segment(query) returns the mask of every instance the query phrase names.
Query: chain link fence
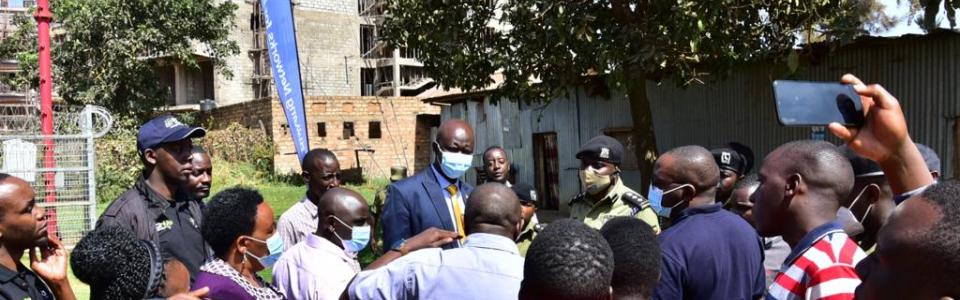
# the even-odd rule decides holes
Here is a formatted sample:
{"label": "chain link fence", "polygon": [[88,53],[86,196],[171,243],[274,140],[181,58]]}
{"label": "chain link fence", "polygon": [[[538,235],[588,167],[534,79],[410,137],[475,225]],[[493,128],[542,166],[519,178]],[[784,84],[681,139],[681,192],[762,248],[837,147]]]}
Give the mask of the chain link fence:
{"label": "chain link fence", "polygon": [[[78,242],[86,232],[93,228],[97,216],[95,170],[96,163],[95,140],[108,132],[113,122],[112,116],[106,109],[96,106],[56,106],[54,114],[54,135],[46,136],[41,133],[39,104],[33,103],[0,105],[0,173],[6,173],[22,178],[33,186],[39,206],[46,208],[49,233],[57,235],[68,247]],[[46,159],[48,150],[52,153],[52,164]]]}

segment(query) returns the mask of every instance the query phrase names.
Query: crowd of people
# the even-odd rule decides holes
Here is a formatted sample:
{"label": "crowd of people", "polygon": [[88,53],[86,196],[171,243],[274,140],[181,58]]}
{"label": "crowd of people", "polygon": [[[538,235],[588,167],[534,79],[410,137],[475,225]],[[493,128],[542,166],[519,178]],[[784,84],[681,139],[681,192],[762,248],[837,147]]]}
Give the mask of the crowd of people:
{"label": "crowd of people", "polygon": [[[136,184],[110,204],[92,231],[78,243],[69,258],[60,242],[47,234],[45,215],[29,183],[0,173],[0,299],[74,299],[67,272],[68,262],[77,278],[90,285],[93,299],[722,299],[950,299],[960,297],[960,212],[960,182],[941,180],[937,153],[911,140],[899,101],[879,85],[866,85],[850,74],[840,79],[860,93],[867,123],[855,128],[831,124],[828,129],[845,143],[838,146],[822,141],[802,140],[785,143],[766,155],[755,174],[753,151],[738,142],[713,150],[694,145],[671,148],[656,159],[646,197],[629,187],[620,170],[626,150],[616,139],[599,135],[582,145],[577,155],[582,193],[569,201],[570,217],[544,224],[537,217],[538,193],[529,183],[517,182],[507,151],[496,146],[482,152],[482,184],[474,187],[462,177],[473,166],[474,132],[467,122],[451,118],[440,125],[432,149],[436,161],[407,179],[404,168],[392,170],[391,182],[370,205],[362,195],[340,185],[342,177],[337,155],[326,149],[312,149],[301,162],[306,196],[279,216],[256,189],[234,186],[209,197],[213,170],[208,153],[191,143],[206,130],[185,125],[172,116],[159,116],[142,125],[136,142],[144,170]],[[374,245],[379,257],[364,268],[357,254]],[[257,273],[271,267],[273,280],[264,280]],[[20,263],[25,251],[29,253],[30,268]]]}

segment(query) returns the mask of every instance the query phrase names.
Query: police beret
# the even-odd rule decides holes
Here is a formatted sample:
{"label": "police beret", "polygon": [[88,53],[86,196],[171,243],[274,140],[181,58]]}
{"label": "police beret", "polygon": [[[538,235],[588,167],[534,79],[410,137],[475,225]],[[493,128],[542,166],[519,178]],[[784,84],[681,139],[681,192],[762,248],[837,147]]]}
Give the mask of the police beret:
{"label": "police beret", "polygon": [[751,149],[744,145],[735,142],[731,142],[725,147],[711,150],[711,153],[720,168],[735,172],[741,175],[745,175],[751,171],[753,166],[754,155]]}
{"label": "police beret", "polygon": [[840,152],[847,158],[851,165],[855,177],[883,176],[884,174],[878,163],[870,159],[861,156],[845,145],[839,147]]}
{"label": "police beret", "polygon": [[582,146],[576,155],[577,159],[589,158],[610,163],[617,165],[621,164],[624,151],[624,146],[618,141],[610,136],[600,135],[589,140]]}
{"label": "police beret", "polygon": [[528,184],[522,183],[517,184],[513,185],[512,189],[519,199],[521,203],[536,203],[538,200],[538,196],[536,191],[533,187]]}

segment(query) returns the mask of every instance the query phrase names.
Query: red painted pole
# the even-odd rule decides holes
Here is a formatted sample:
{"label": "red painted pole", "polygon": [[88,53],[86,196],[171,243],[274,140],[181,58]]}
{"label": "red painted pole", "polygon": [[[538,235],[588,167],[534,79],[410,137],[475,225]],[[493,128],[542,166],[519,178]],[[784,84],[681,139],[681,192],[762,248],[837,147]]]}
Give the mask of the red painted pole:
{"label": "red painted pole", "polygon": [[[54,143],[51,137],[54,133],[53,122],[52,81],[50,46],[50,23],[53,16],[49,9],[49,0],[38,0],[35,15],[38,31],[39,59],[39,91],[41,103],[41,130],[44,137],[44,167],[49,171],[43,173],[46,190],[45,203],[56,203],[55,172],[49,170],[55,168],[56,164],[54,156]],[[57,231],[56,213],[53,207],[47,210],[48,216],[48,234],[52,235]]]}

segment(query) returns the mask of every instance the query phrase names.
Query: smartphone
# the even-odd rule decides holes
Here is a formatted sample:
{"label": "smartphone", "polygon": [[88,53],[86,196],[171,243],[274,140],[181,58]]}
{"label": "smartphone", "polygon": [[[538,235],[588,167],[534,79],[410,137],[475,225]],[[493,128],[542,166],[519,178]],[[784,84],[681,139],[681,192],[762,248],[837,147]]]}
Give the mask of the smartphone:
{"label": "smartphone", "polygon": [[824,82],[777,80],[773,82],[773,87],[779,121],[783,126],[826,126],[832,122],[836,122],[846,126],[860,127],[865,121],[862,103],[859,96],[852,86],[836,82]]}

